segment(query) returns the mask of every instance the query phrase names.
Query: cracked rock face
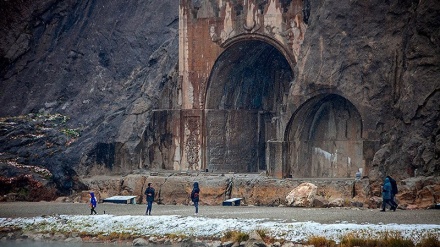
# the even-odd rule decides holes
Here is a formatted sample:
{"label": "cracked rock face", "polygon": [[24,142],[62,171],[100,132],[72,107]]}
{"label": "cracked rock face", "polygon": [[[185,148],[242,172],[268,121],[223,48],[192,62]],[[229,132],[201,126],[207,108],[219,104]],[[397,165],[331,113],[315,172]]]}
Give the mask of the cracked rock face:
{"label": "cracked rock face", "polygon": [[[29,114],[53,115],[58,113],[68,117],[63,129],[77,131],[78,135],[72,143],[63,131],[46,130],[44,139],[31,139],[29,126],[40,127],[23,123],[19,129],[4,128],[0,132],[0,162],[3,167],[18,158],[20,164],[47,168],[52,172],[57,189],[63,193],[83,188],[77,175],[124,174],[140,169],[173,169],[170,147],[172,140],[167,131],[166,115],[157,115],[160,128],[151,128],[152,110],[159,106],[172,110],[179,105],[177,64],[178,58],[178,3],[174,0],[132,1],[128,4],[116,0],[74,1],[58,1],[52,0],[36,1],[26,0],[21,2],[0,1],[0,116],[5,123],[17,116],[25,116]],[[398,180],[421,175],[438,177],[440,173],[440,66],[440,4],[435,0],[421,1],[376,1],[338,2],[310,0],[305,2],[307,30],[300,51],[294,55],[298,60],[293,72],[294,83],[283,85],[294,100],[287,103],[287,115],[291,116],[296,106],[296,95],[312,94],[323,88],[337,88],[349,92],[350,99],[357,99],[359,103],[354,105],[363,114],[368,113],[370,121],[365,121],[358,125],[367,126],[376,133],[377,144],[363,144],[375,152],[369,154],[372,161],[369,173],[372,185],[377,186],[385,174],[394,174]],[[198,17],[212,15],[209,9],[199,8]],[[22,131],[25,138],[11,143],[11,136],[17,136]],[[233,98],[233,91],[217,97]],[[244,105],[260,106],[256,102],[243,101]],[[419,194],[426,194],[438,188],[434,186]],[[196,8],[204,1],[193,1]],[[345,112],[353,113],[351,104]],[[346,108],[336,108],[337,112],[343,112]],[[225,80],[222,85],[233,86]],[[282,1],[285,6],[291,1]],[[245,73],[243,68],[236,73]]]}
{"label": "cracked rock face", "polygon": [[[62,148],[46,156],[45,150],[30,150],[41,157],[31,157],[23,152],[16,152],[27,147],[18,143],[16,148],[2,145],[0,149],[1,162],[7,162],[11,156],[20,156],[22,163],[49,167],[60,181],[69,176],[60,170],[51,167],[71,167],[73,173],[86,174],[113,172],[125,172],[142,166],[133,155],[148,122],[153,105],[158,100],[163,87],[170,80],[177,63],[178,7],[175,1],[158,0],[147,3],[139,1],[126,4],[119,1],[92,1],[88,2],[66,1],[1,1],[0,6],[1,17],[0,24],[0,76],[1,87],[0,100],[1,104],[0,116],[5,117],[26,115],[30,113],[45,115],[60,113],[69,118],[65,128],[77,130],[80,135],[76,141],[67,146],[63,143],[64,134],[58,132],[59,136],[54,138],[63,141]],[[126,158],[114,159],[116,151]],[[7,136],[1,136],[2,142],[10,142]],[[121,161],[127,165],[122,167],[114,163]]]}

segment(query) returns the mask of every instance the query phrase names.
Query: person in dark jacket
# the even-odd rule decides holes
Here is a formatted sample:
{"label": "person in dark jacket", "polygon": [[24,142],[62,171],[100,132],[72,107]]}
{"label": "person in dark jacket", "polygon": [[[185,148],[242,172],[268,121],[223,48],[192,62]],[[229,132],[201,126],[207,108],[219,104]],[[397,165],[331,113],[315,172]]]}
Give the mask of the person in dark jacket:
{"label": "person in dark jacket", "polygon": [[90,203],[89,203],[91,210],[90,215],[94,214],[92,213],[97,214],[97,211],[96,213],[95,209],[97,206],[97,202],[96,198],[94,194],[94,192],[90,192]]}
{"label": "person in dark jacket", "polygon": [[387,177],[386,176],[382,190],[382,195],[383,199],[382,208],[381,212],[385,212],[386,203],[387,205],[388,203],[391,207],[391,210],[395,211],[397,207],[397,204],[391,199],[392,197],[392,187],[390,181],[391,180]]}
{"label": "person in dark jacket", "polygon": [[191,199],[194,204],[195,208],[195,215],[199,214],[198,213],[198,209],[199,197],[200,191],[198,182],[194,182],[193,187],[191,194]]}
{"label": "person in dark jacket", "polygon": [[148,186],[146,190],[145,191],[146,198],[147,204],[146,215],[151,215],[152,206],[153,200],[154,202],[155,191],[153,187],[152,188],[151,183],[148,183]]}
{"label": "person in dark jacket", "polygon": [[391,203],[396,206],[394,207],[397,208],[397,203],[395,201],[395,196],[398,192],[397,184],[396,179],[395,181],[392,177],[388,176],[386,177],[390,180],[391,188]]}

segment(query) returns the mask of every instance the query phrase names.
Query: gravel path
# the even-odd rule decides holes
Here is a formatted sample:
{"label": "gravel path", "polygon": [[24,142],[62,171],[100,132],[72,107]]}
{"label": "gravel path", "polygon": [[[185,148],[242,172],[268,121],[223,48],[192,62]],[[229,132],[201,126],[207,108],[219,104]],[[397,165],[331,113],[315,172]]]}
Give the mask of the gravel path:
{"label": "gravel path", "polygon": [[[392,223],[401,224],[435,224],[440,225],[440,210],[402,210],[382,212],[377,209],[335,208],[303,208],[281,207],[235,206],[200,206],[200,210],[199,215],[204,217],[219,218],[240,218],[247,219],[256,218],[274,220],[285,220],[288,222],[299,222],[312,221],[325,224],[330,223],[338,223],[342,222],[355,223],[388,224]],[[84,215],[89,214],[90,211],[87,204],[83,203],[30,202],[13,202],[9,203],[0,203],[0,218],[19,217],[31,217],[45,215]],[[104,203],[98,205],[97,211],[100,215],[104,213],[115,215],[143,215],[145,212],[146,205],[130,205],[120,204]],[[186,216],[193,215],[194,211],[194,206],[170,205],[159,205],[153,204],[152,215],[177,215]]]}

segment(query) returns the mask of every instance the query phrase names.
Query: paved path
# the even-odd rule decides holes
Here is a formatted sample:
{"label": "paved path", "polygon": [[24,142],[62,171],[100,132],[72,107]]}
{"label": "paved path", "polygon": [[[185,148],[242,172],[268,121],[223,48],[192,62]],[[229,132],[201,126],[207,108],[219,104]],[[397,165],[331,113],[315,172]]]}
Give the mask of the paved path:
{"label": "paved path", "polygon": [[[200,212],[198,216],[216,218],[241,218],[245,219],[256,218],[266,218],[269,220],[283,220],[289,222],[297,222],[312,221],[322,223],[339,223],[344,221],[350,223],[365,223],[378,224],[382,223],[387,224],[393,223],[400,224],[433,224],[440,225],[440,210],[433,209],[429,210],[402,210],[382,212],[377,209],[337,208],[303,208],[281,207],[235,206],[200,206]],[[31,217],[45,215],[61,214],[66,215],[88,215],[90,211],[87,204],[83,203],[30,202],[13,202],[11,203],[0,203],[0,218],[19,217]],[[119,215],[143,215],[145,212],[146,205],[130,205],[120,204],[104,203],[98,205],[97,211],[101,215],[105,210],[106,214]],[[152,215],[174,215],[189,216],[194,214],[194,206],[170,205],[159,205],[153,204]]]}

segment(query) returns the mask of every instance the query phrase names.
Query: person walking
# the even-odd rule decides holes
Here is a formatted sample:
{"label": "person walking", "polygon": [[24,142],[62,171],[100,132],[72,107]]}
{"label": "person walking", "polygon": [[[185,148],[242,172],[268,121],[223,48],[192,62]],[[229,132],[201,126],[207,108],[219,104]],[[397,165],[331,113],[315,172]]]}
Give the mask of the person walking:
{"label": "person walking", "polygon": [[397,208],[398,204],[395,201],[395,196],[398,192],[397,184],[396,180],[394,180],[391,176],[387,176],[387,177],[390,181],[391,187],[391,203],[396,206],[393,207]]}
{"label": "person walking", "polygon": [[94,194],[94,192],[90,192],[90,203],[89,203],[91,210],[90,215],[94,214],[98,214],[97,213],[95,210],[95,209],[97,206],[97,202],[96,198]]}
{"label": "person walking", "polygon": [[395,202],[393,203],[391,195],[392,195],[392,187],[390,181],[391,180],[387,177],[386,176],[382,190],[382,200],[383,198],[382,208],[381,212],[385,212],[386,203],[387,205],[388,203],[391,207],[390,211],[391,210],[395,211],[397,207],[397,205]]}
{"label": "person walking", "polygon": [[191,194],[191,199],[194,204],[195,208],[195,215],[198,215],[198,209],[199,197],[200,191],[198,182],[194,182],[193,187]]}
{"label": "person walking", "polygon": [[155,191],[153,187],[152,188],[151,183],[148,183],[148,186],[146,190],[145,189],[146,200],[147,202],[146,215],[151,215],[152,206],[153,200],[154,202]]}

